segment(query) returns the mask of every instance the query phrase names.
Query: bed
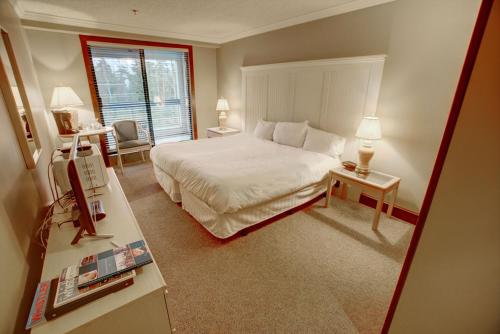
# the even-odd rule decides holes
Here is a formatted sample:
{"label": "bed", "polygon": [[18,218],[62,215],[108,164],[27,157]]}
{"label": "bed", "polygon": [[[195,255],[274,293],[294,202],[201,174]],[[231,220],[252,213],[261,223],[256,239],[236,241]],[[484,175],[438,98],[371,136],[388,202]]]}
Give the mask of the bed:
{"label": "bed", "polygon": [[375,114],[385,59],[384,55],[368,56],[270,64],[242,67],[241,110],[231,110],[231,118],[242,121],[239,127],[245,132],[239,135],[160,145],[154,148],[151,153],[155,174],[160,184],[173,201],[177,202],[211,233],[218,238],[227,238],[241,230],[308,202],[326,191],[326,178],[328,170],[340,165],[340,155],[329,155],[310,151],[304,147],[285,145],[275,141],[275,133],[270,134],[267,141],[253,136],[262,120],[278,122],[298,122],[309,121],[308,126],[342,137],[342,160],[356,160],[358,143],[353,136],[363,116]]}
{"label": "bed", "polygon": [[227,238],[244,229],[312,200],[326,191],[326,182],[328,171],[340,164],[340,160],[326,155],[276,143],[272,141],[260,139],[248,134],[239,134],[229,137],[223,137],[158,145],[151,152],[155,175],[159,183],[174,202],[182,202],[182,207],[188,212],[213,235],[219,238]]}

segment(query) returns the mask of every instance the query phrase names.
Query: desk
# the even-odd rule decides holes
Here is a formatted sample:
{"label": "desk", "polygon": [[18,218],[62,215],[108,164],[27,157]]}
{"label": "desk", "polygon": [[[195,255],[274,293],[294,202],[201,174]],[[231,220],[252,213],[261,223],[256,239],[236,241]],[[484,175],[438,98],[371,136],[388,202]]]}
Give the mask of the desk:
{"label": "desk", "polygon": [[[122,334],[151,333],[171,333],[170,323],[165,298],[166,284],[155,261],[137,270],[137,275],[134,279],[134,284],[122,290],[94,301],[60,317],[32,329],[32,334],[83,333],[118,333]],[[69,245],[77,230],[70,224],[64,224],[59,229],[55,223],[51,229],[42,274],[42,281],[48,280],[58,276],[63,268],[76,263],[84,256],[104,251],[113,247],[110,243],[110,239],[121,245],[144,238],[121,187],[113,169],[107,168],[110,181],[106,187],[98,188],[104,195],[96,197],[103,200],[107,216],[96,224],[97,233],[113,233],[115,238],[98,240],[83,239],[75,246]],[[62,212],[59,206],[55,206],[55,213]]]}
{"label": "desk", "polygon": [[113,127],[107,126],[98,129],[82,130],[77,133],[73,134],[59,134],[59,137],[64,138],[72,138],[76,134],[82,137],[86,137],[88,138],[92,136],[99,136],[100,145],[101,147],[101,151],[106,167],[110,167],[110,165],[108,153],[105,140],[105,135],[108,133],[113,131]]}

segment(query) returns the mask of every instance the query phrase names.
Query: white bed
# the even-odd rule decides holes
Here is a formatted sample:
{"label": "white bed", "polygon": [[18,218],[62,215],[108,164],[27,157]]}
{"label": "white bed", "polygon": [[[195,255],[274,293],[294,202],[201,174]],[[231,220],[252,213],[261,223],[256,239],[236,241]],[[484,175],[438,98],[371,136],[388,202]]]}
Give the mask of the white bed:
{"label": "white bed", "polygon": [[[246,134],[171,144],[160,145],[152,149],[151,155],[157,180],[173,201],[178,202],[212,234],[220,238],[226,238],[245,228],[263,221],[307,202],[326,192],[326,177],[329,169],[338,166],[340,162],[335,156],[348,160],[356,160],[358,143],[353,136],[363,116],[375,114],[383,70],[385,55],[293,62],[242,67],[242,109],[232,111],[241,121],[241,127]],[[333,155],[317,153],[323,151],[299,148],[277,144],[279,138],[274,131],[267,142],[251,136],[260,120],[287,122],[300,122],[308,120],[310,126],[344,138],[341,153]]]}
{"label": "white bed", "polygon": [[246,133],[233,136],[159,145],[153,148],[151,155],[157,180],[174,202],[182,202],[183,208],[187,211],[211,233],[218,238],[227,238],[242,230],[307,202],[326,191],[326,178],[329,170],[339,165],[339,160],[323,154],[275,143],[271,141],[259,139]]}

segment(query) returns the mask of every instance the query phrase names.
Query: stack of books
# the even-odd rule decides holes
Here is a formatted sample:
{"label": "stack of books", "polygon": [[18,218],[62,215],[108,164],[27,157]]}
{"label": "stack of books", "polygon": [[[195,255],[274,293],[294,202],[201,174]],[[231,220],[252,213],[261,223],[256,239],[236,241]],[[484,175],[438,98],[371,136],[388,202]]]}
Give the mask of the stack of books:
{"label": "stack of books", "polygon": [[152,262],[152,257],[143,240],[140,240],[121,247],[85,257],[78,264],[67,267],[62,270],[60,276],[49,281],[39,282],[30,312],[26,327],[27,329],[58,317],[81,306],[106,295],[120,290],[133,284],[136,274],[135,269]]}

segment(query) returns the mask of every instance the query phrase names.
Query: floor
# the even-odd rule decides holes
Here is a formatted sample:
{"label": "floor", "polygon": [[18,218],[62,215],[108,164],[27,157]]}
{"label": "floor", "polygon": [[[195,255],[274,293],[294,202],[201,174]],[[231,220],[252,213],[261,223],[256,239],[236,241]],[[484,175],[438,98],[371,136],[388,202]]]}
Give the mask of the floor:
{"label": "floor", "polygon": [[378,333],[381,329],[413,230],[413,225],[382,216],[378,233],[371,230],[372,209],[354,202],[333,198],[329,208],[321,207],[324,199],[303,210],[229,241],[222,241],[213,237],[189,215],[169,199],[154,179],[151,162],[126,166],[124,175],[117,171],[122,186],[168,286],[167,302],[172,323],[178,333]]}

